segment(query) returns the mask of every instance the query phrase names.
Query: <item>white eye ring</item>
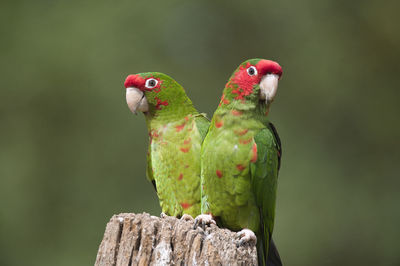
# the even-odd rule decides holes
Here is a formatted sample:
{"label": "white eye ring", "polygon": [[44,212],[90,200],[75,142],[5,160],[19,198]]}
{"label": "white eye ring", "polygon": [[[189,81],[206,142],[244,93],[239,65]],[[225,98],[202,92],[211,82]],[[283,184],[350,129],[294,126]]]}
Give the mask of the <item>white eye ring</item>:
{"label": "white eye ring", "polygon": [[146,80],[145,87],[151,89],[155,87],[156,85],[157,87],[158,82],[159,81],[153,78],[149,78],[151,79]]}
{"label": "white eye ring", "polygon": [[250,66],[247,70],[248,75],[250,76],[254,76],[258,74],[257,70],[254,66]]}

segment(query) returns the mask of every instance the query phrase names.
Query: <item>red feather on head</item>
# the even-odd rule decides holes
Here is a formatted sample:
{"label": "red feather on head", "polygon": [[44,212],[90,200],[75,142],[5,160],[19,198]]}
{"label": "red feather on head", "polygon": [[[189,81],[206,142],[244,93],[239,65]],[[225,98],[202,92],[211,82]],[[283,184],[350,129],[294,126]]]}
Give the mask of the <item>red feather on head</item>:
{"label": "red feather on head", "polygon": [[140,76],[138,75],[128,75],[128,77],[126,79],[124,84],[125,88],[131,87],[135,87],[139,89],[142,89],[144,87],[146,80]]}
{"label": "red feather on head", "polygon": [[271,74],[275,74],[279,75],[279,80],[283,72],[281,66],[276,62],[269,60],[260,60],[256,65],[256,67],[259,72],[260,75],[261,73],[261,76],[271,73]]}
{"label": "red feather on head", "polygon": [[248,61],[246,65],[241,66],[238,71],[237,71],[229,82],[228,87],[232,88],[232,93],[238,95],[234,98],[244,100],[244,97],[251,94],[253,90],[255,84],[259,83],[262,77],[267,74],[278,74],[280,79],[282,73],[282,69],[280,65],[274,61],[261,59],[255,66],[257,70],[258,74],[252,76],[248,75],[247,70],[251,65]]}
{"label": "red feather on head", "polygon": [[[159,79],[161,78],[155,78],[151,76],[146,78],[144,78],[137,74],[133,75],[129,75],[126,79],[124,84],[125,88],[131,87],[135,87],[141,90],[142,91],[153,91],[157,93],[161,91],[160,87],[163,82]],[[148,88],[144,85],[146,85],[146,81],[152,78],[158,81],[156,86],[151,88]]]}

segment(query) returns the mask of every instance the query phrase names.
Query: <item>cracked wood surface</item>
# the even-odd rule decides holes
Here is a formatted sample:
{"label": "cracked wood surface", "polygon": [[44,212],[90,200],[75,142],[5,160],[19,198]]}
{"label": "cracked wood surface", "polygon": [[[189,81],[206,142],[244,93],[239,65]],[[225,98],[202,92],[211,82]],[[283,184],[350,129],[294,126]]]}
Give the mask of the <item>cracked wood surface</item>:
{"label": "cracked wood surface", "polygon": [[107,224],[103,239],[99,248],[95,264],[96,266],[115,265],[257,265],[257,259],[256,247],[252,244],[247,244],[241,247],[236,246],[239,239],[235,232],[225,229],[221,229],[214,225],[207,226],[205,229],[199,227],[193,230],[194,220],[186,221],[167,216],[163,218],[155,217],[145,213],[141,214],[123,213],[118,215],[114,215]]}

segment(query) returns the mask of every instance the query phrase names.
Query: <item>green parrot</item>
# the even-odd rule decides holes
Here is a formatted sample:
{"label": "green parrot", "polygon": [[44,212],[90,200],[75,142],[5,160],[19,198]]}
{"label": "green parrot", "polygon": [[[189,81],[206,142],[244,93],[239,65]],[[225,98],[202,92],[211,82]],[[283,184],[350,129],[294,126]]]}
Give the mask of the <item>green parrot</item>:
{"label": "green parrot", "polygon": [[200,166],[200,158],[201,146],[210,124],[209,120],[195,109],[191,101],[187,96],[182,86],[170,77],[162,73],[154,72],[147,72],[128,76],[125,81],[126,95],[127,104],[133,113],[140,111],[144,113],[149,135],[149,143],[147,157],[147,177],[155,187],[163,214],[178,217],[188,215],[195,217],[201,213]]}
{"label": "green parrot", "polygon": [[[196,218],[196,223],[207,223],[214,220],[221,226],[237,231],[240,238],[239,245],[251,240],[257,243],[259,265],[281,265],[280,257],[271,237],[273,232],[278,172],[280,167],[281,149],[280,139],[275,128],[268,118],[268,112],[271,104],[276,94],[278,82],[282,74],[282,69],[278,63],[269,60],[259,59],[252,59],[244,62],[235,70],[225,87],[219,106],[213,116],[209,130],[202,146],[201,160],[202,210],[203,215]],[[215,218],[207,222],[210,217]]]}

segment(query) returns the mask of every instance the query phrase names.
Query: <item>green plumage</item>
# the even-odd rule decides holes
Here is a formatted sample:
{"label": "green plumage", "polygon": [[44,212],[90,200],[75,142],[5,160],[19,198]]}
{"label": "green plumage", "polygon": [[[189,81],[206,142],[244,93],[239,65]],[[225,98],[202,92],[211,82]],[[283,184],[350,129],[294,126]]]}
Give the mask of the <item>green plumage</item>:
{"label": "green plumage", "polygon": [[200,214],[200,152],[202,143],[208,129],[209,122],[202,114],[198,113],[182,87],[174,80],[168,76],[161,73],[152,72],[148,73],[139,74],[143,79],[152,78],[158,79],[161,84],[160,88],[148,91],[144,91],[145,96],[149,104],[149,111],[144,113],[149,133],[149,145],[147,159],[147,178],[155,184],[162,211],[167,215],[180,217],[184,214],[188,214],[194,217]]}
{"label": "green plumage", "polygon": [[244,87],[249,84],[242,82],[246,77],[244,71],[250,66],[255,66],[260,59],[254,59],[245,62],[235,71],[225,88],[220,104],[212,119],[209,131],[203,143],[201,159],[202,170],[201,174],[202,180],[202,213],[211,213],[220,225],[236,231],[246,228],[251,229],[256,235],[258,239],[258,248],[260,263],[265,263],[274,226],[275,204],[278,172],[280,161],[280,142],[277,134],[272,124],[268,121],[267,114],[269,107],[265,102],[259,100],[259,85],[255,84],[250,87]]}

